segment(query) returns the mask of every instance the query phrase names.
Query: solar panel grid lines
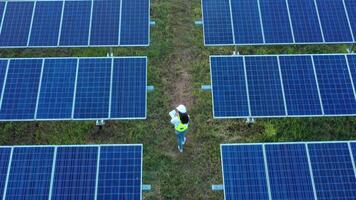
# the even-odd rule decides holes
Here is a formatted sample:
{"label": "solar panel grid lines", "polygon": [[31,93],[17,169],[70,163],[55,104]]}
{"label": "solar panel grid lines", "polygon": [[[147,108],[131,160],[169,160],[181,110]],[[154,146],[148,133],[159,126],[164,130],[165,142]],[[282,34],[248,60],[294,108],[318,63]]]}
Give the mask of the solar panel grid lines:
{"label": "solar panel grid lines", "polygon": [[353,168],[355,176],[356,179],[356,167],[354,157],[352,151],[351,143],[349,141],[348,146],[348,148],[350,155]]}
{"label": "solar panel grid lines", "polygon": [[352,88],[354,93],[355,99],[356,101],[356,92],[354,82],[355,84],[356,80],[353,80],[352,73],[350,68],[350,64],[348,64],[352,62],[350,61],[349,61],[347,56],[345,54],[345,58],[347,66],[347,67],[350,77]]}
{"label": "solar panel grid lines", "polygon": [[[54,120],[82,120],[115,119],[119,120],[136,119],[145,119],[147,114],[147,93],[146,89],[147,85],[147,57],[143,56],[135,57],[96,57],[90,58],[86,57],[78,58],[32,58],[6,59],[0,60],[0,80],[1,84],[0,88],[4,88],[3,96],[2,109],[0,109],[0,121],[30,121],[37,120],[41,121]],[[116,93],[125,94],[121,99]],[[25,81],[17,82],[18,76]],[[28,74],[33,74],[33,76],[28,76]],[[26,90],[21,90],[24,86]],[[21,95],[22,99],[18,99]],[[90,108],[86,106],[90,104]]]}
{"label": "solar panel grid lines", "polygon": [[[248,86],[247,73],[245,59],[245,57],[243,57],[244,73],[245,78],[246,90],[247,97],[248,109],[248,113],[250,117],[251,115],[251,107],[250,102],[249,91]],[[213,116],[215,116],[214,114]],[[212,84],[212,81],[211,82]]]}
{"label": "solar panel grid lines", "polygon": [[5,86],[6,84],[5,85],[7,78],[8,72],[10,61],[10,60],[5,61],[7,62],[6,66],[6,70],[2,85],[1,95],[0,104],[0,111],[2,107],[3,96],[4,97]]}
{"label": "solar panel grid lines", "polygon": [[[356,152],[356,143],[353,141],[331,141],[329,142],[290,142],[268,143],[251,143],[229,144],[221,144],[220,148],[223,177],[223,181],[224,195],[225,199],[329,199],[353,199],[356,195],[356,188],[355,169],[352,156],[351,145],[353,145],[353,152]],[[260,183],[264,186],[266,192],[268,183],[271,196],[258,196],[261,190]],[[267,174],[259,173],[262,168]],[[256,180],[253,185],[248,183],[253,180]],[[261,166],[257,168],[254,166]],[[261,151],[263,151],[263,157]]]}
{"label": "solar panel grid lines", "polygon": [[3,192],[2,197],[3,200],[6,200],[7,189],[8,187],[8,183],[10,172],[12,160],[13,155],[13,151],[14,151],[12,147],[11,150],[9,158],[9,161],[7,167],[6,178]]}
{"label": "solar panel grid lines", "polygon": [[[256,55],[210,56],[211,80],[213,104],[213,114],[214,118],[258,118],[291,117],[332,116],[352,116],[356,115],[355,107],[356,102],[353,79],[356,73],[356,67],[353,54],[348,55],[347,60],[344,54],[305,54],[287,55]],[[247,112],[249,107],[252,113]],[[236,104],[237,100],[241,102]],[[245,58],[245,62],[241,61]],[[233,112],[237,110],[240,112]]]}
{"label": "solar panel grid lines", "polygon": [[[249,1],[243,0],[225,2],[225,0],[214,1],[206,0],[202,0],[204,42],[205,46],[252,45],[276,45],[299,44],[326,44],[355,43],[354,31],[356,33],[356,24],[351,19],[356,17],[353,13],[356,8],[356,4],[343,0],[334,1],[304,0],[300,1],[280,0],[276,1],[264,0]],[[243,18],[243,22],[239,21]],[[252,17],[251,13],[254,13]]]}
{"label": "solar panel grid lines", "polygon": [[[28,47],[35,48],[74,47],[136,46],[149,46],[150,40],[150,4],[149,0],[137,0],[133,1],[123,0],[107,0],[103,1],[91,0],[74,0],[68,1],[58,0],[52,1],[32,0],[30,1],[8,1],[0,2],[0,11],[2,15],[0,27],[0,34],[4,39],[0,40],[0,48],[24,48]],[[117,16],[121,16],[122,11],[125,19],[121,20]],[[124,3],[124,9],[117,7]],[[125,26],[121,31],[121,21]],[[18,17],[19,14],[29,17]],[[52,16],[48,12],[53,11]],[[13,31],[17,26],[17,32]],[[15,10],[24,11],[20,13]]]}

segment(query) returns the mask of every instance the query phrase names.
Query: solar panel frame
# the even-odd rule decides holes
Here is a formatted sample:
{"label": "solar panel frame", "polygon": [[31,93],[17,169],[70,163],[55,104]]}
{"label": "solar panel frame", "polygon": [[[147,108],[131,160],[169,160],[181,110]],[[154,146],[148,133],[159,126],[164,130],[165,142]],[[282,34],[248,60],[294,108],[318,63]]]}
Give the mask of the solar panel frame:
{"label": "solar panel frame", "polygon": [[[66,1],[83,1],[81,0],[62,0],[63,1],[61,17],[60,26],[58,36],[58,41],[56,45],[29,45],[28,41],[26,45],[13,45],[1,46],[0,44],[0,49],[5,48],[9,49],[16,48],[73,48],[96,47],[147,47],[150,45],[151,41],[150,36],[151,36],[150,29],[151,26],[150,21],[150,16],[151,4],[150,0],[145,0],[148,1],[147,18],[147,35],[148,33],[147,39],[147,43],[133,44],[120,44],[122,43],[114,44],[96,44],[94,45],[90,44],[90,38],[92,22],[92,16],[94,3],[92,3],[96,0],[83,0],[92,2],[91,5],[92,7],[90,15],[89,27],[88,38],[88,43],[86,44],[74,45],[61,45],[60,43],[61,33],[63,25],[63,16],[65,9],[65,5]],[[10,0],[4,0],[5,5],[4,8],[3,16],[0,15],[0,34],[2,29],[2,28],[7,5],[8,2],[14,2]],[[43,1],[45,0],[24,0],[24,2],[32,2]],[[28,36],[30,38],[32,30],[30,28]],[[120,27],[119,35],[118,36],[120,42],[121,29]],[[121,14],[121,6],[120,8],[120,16]],[[122,3],[123,0],[118,0]],[[33,9],[34,11],[35,9],[35,4]],[[121,16],[120,18],[120,25],[121,23]]]}
{"label": "solar panel frame", "polygon": [[[68,120],[77,121],[100,120],[141,120],[147,118],[147,88],[148,56],[121,56],[119,57],[49,57],[27,58],[18,58],[0,59],[3,60],[8,60],[6,72],[4,80],[5,82],[2,86],[3,88],[0,99],[0,107],[3,103],[4,95],[5,94],[6,81],[10,63],[11,60],[41,60],[45,61],[45,60],[68,59],[77,59],[77,65],[75,82],[73,103],[72,110],[72,114],[70,118],[36,118],[35,113],[36,115],[37,109],[35,109],[34,117],[30,119],[29,118],[23,119],[0,119],[0,121],[15,121],[13,122],[20,121],[64,121]],[[134,58],[144,59],[146,60],[145,71],[146,76],[145,77],[146,88],[145,93],[144,99],[145,103],[145,116],[129,117],[120,117],[110,118],[108,113],[108,117],[100,118],[76,118],[74,115],[75,110],[76,95],[78,78],[79,66],[79,61],[83,59],[111,59],[112,61],[115,59],[136,59]],[[39,98],[39,92],[42,90],[37,90],[37,94],[36,105]],[[42,74],[39,78],[42,79]],[[42,64],[42,68],[44,67]],[[110,100],[111,102],[111,97]]]}
{"label": "solar panel frame", "polygon": [[[87,144],[81,145],[83,144],[79,144],[77,145],[24,145],[4,146],[0,146],[0,149],[11,149],[11,152],[10,152],[8,164],[6,177],[4,189],[4,193],[2,194],[6,195],[7,189],[8,181],[10,174],[11,167],[14,149],[17,148],[54,148],[53,154],[54,154],[53,158],[51,175],[50,182],[50,187],[48,193],[50,198],[51,196],[52,198],[52,193],[54,178],[55,168],[57,153],[57,148],[64,147],[70,148],[71,147],[80,147],[84,148],[89,147],[95,147],[99,150],[97,152],[98,156],[100,153],[99,149],[102,147],[140,147],[140,157],[141,161],[140,165],[140,200],[144,199],[142,195],[143,191],[143,144]],[[96,182],[100,179],[96,178]],[[98,164],[100,160],[96,163]],[[5,196],[2,198],[5,199]]]}
{"label": "solar panel frame", "polygon": [[[321,101],[322,110],[322,114],[308,115],[289,115],[288,112],[284,115],[276,115],[256,116],[251,114],[251,111],[249,116],[216,116],[214,110],[214,104],[215,106],[214,97],[214,89],[212,79],[213,74],[211,72],[210,74],[210,78],[211,88],[212,98],[213,118],[218,119],[232,119],[261,118],[290,118],[317,117],[329,117],[350,116],[356,116],[356,113],[352,114],[325,114],[324,111],[324,107],[322,103]],[[269,56],[278,57],[278,59],[283,56],[297,57],[299,56],[303,57],[308,56],[312,58],[312,60],[314,56],[325,56],[323,55],[330,56],[345,56],[356,55],[356,54],[346,54],[338,53],[336,54],[289,54],[267,55],[210,55],[210,69],[212,68],[212,64],[211,59],[213,57],[245,57],[243,58],[250,57],[267,57]],[[316,78],[317,82],[317,84],[319,95],[320,102],[321,100],[320,90],[318,84],[319,86],[319,82]],[[251,109],[250,102],[250,95],[248,92],[248,99],[249,109]],[[281,83],[282,87],[284,87],[283,83],[283,79],[281,76]],[[356,90],[354,93],[355,97],[355,102],[356,100]],[[315,76],[317,76],[316,72],[315,74],[314,72]],[[313,61],[313,65],[314,67],[314,63]],[[288,111],[288,107],[286,110]]]}
{"label": "solar panel frame", "polygon": [[[356,157],[353,153],[356,152],[356,141],[351,140],[349,141],[316,141],[294,142],[284,142],[262,143],[232,143],[220,144],[220,158],[222,174],[224,198],[224,200],[228,200],[226,193],[225,185],[226,181],[224,169],[223,154],[222,146],[246,146],[259,145],[264,149],[266,145],[288,145],[303,144],[305,147],[308,161],[310,176],[312,183],[314,197],[317,198],[317,192],[315,187],[314,180],[313,170],[311,166],[310,156],[309,155],[308,144],[314,144],[341,143],[345,143],[348,145],[348,149],[350,154],[351,160],[353,166],[355,177],[356,179],[356,171],[354,159],[353,157]],[[269,163],[265,162],[265,168],[267,169],[266,173],[266,180],[269,184],[269,178],[268,180],[267,174],[269,173],[267,168],[266,167]],[[354,145],[355,147],[354,152],[350,145]],[[271,190],[269,190],[269,197],[271,200]],[[266,155],[264,152],[264,160],[266,161]]]}
{"label": "solar panel frame", "polygon": [[[224,44],[222,43],[217,43],[209,44],[206,42],[206,38],[207,38],[205,34],[206,31],[204,27],[205,23],[204,18],[204,11],[203,6],[204,0],[201,0],[202,19],[203,33],[203,38],[204,46],[255,46],[264,45],[262,46],[279,45],[309,45],[338,44],[355,44],[356,42],[356,36],[354,36],[352,32],[352,28],[350,24],[350,20],[348,20],[348,22],[353,40],[347,41],[335,41],[337,42],[332,41],[326,42],[324,38],[324,33],[322,28],[318,10],[315,2],[316,9],[318,16],[318,20],[321,33],[322,37],[322,41],[300,42],[296,41],[293,25],[288,5],[288,0],[286,0],[287,8],[289,15],[289,23],[291,27],[291,33],[293,37],[290,39],[296,42],[288,42],[284,43],[282,42],[278,42],[272,43],[266,42],[263,23],[262,24],[263,18],[261,15],[261,11],[260,0],[258,0],[259,15],[262,29],[262,32],[263,42],[238,43],[236,42]],[[236,36],[233,31],[233,38],[237,38],[239,36]],[[348,15],[345,6],[344,6],[346,14],[347,17]],[[233,23],[231,21],[232,25],[233,27]],[[236,41],[238,40],[233,40]]]}

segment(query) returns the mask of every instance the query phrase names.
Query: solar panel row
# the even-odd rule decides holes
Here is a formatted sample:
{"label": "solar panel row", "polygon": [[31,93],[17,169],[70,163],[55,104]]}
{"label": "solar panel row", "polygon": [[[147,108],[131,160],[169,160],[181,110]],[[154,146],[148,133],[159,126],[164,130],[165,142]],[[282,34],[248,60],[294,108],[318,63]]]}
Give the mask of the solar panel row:
{"label": "solar panel row", "polygon": [[320,55],[289,55],[245,56],[210,56],[213,105],[214,118],[242,118],[281,117],[328,116],[356,116],[356,95],[355,91],[356,77],[356,54],[348,54],[322,54]]}
{"label": "solar panel row", "polygon": [[122,199],[142,199],[142,145],[77,145],[73,146],[30,146],[0,147],[0,198],[5,200],[18,199],[37,199],[41,200],[56,199],[103,199],[107,200]]}
{"label": "solar panel row", "polygon": [[0,28],[0,48],[25,47],[67,47],[90,46],[149,46],[149,0],[46,0],[16,1],[7,0],[0,2],[0,17],[1,21]]}
{"label": "solar panel row", "polygon": [[205,45],[255,45],[278,44],[301,44],[324,43],[355,43],[356,39],[356,2],[353,0],[202,0],[203,20],[204,27]]}
{"label": "solar panel row", "polygon": [[356,157],[356,142],[352,142],[294,143],[276,143],[254,144],[221,144],[221,151],[225,199],[230,200],[248,199],[252,200],[269,199],[305,199],[305,200],[339,199],[350,200],[356,198],[356,170],[354,161]]}
{"label": "solar panel row", "polygon": [[147,57],[106,57],[102,58],[38,58],[0,59],[0,90],[1,94],[0,103],[0,121],[47,120],[79,120],[102,119],[139,119],[146,118],[146,113]]}

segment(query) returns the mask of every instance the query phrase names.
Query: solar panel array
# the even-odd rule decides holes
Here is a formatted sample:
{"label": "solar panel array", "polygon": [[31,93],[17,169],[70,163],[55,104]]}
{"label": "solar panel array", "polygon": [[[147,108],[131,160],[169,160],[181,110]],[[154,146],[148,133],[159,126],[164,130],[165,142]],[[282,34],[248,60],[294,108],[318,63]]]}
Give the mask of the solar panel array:
{"label": "solar panel array", "polygon": [[147,79],[147,57],[105,57],[101,58],[29,58],[7,59],[0,59],[0,90],[1,94],[0,103],[0,121],[48,120],[85,120],[108,119],[142,119],[146,118],[146,105],[147,97],[146,93]]}
{"label": "solar panel array", "polygon": [[149,46],[149,26],[150,4],[149,0],[37,0],[15,1],[6,0],[0,2],[0,48],[48,47],[74,47],[97,46]]}
{"label": "solar panel array", "polygon": [[0,147],[0,198],[5,200],[18,199],[37,199],[41,200],[70,199],[86,199],[90,200],[99,199],[111,200],[118,199],[127,199],[138,200],[142,199],[142,145],[76,145],[72,146],[30,146]]}
{"label": "solar panel array", "polygon": [[286,117],[325,116],[356,116],[356,94],[355,90],[356,80],[356,54],[321,54],[319,55],[298,55],[232,56],[210,56],[213,105],[213,113],[215,118],[253,118]]}
{"label": "solar panel array", "polygon": [[342,142],[276,143],[254,144],[221,144],[221,151],[224,185],[225,200],[237,200],[248,199],[252,200],[271,199],[298,199],[311,200],[336,199],[353,200],[356,196],[356,170],[355,166],[356,150],[356,141]]}
{"label": "solar panel array", "polygon": [[343,43],[355,43],[356,39],[356,2],[353,0],[202,0],[205,45],[251,45],[284,44]]}

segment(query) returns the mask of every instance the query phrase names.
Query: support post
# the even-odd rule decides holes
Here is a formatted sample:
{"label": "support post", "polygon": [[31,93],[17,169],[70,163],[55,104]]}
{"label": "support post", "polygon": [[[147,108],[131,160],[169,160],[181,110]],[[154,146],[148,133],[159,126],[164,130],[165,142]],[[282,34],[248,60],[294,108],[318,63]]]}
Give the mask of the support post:
{"label": "support post", "polygon": [[251,124],[256,122],[254,118],[250,117],[246,119],[246,123]]}
{"label": "support post", "polygon": [[101,128],[105,125],[105,121],[103,120],[96,120],[96,125],[99,129],[103,129]]}
{"label": "support post", "polygon": [[211,85],[202,85],[201,88],[203,91],[211,91]]}
{"label": "support post", "polygon": [[213,191],[223,191],[224,189],[224,185],[212,185],[212,187],[211,187]]}
{"label": "support post", "polygon": [[197,20],[196,22],[195,20],[195,24],[197,27],[201,27],[203,24],[203,22],[201,20]]}
{"label": "support post", "polygon": [[152,186],[148,184],[143,184],[142,186],[142,190],[145,191],[150,191],[152,188]]}
{"label": "support post", "polygon": [[151,92],[154,91],[155,87],[154,89],[154,86],[150,85],[148,86],[146,86],[146,88],[147,92]]}
{"label": "support post", "polygon": [[109,49],[109,52],[107,53],[107,57],[113,57],[113,50],[111,46]]}
{"label": "support post", "polygon": [[233,55],[240,55],[239,50],[237,45],[236,44],[235,49],[233,53]]}
{"label": "support post", "polygon": [[152,27],[156,26],[156,25],[155,21],[150,21],[150,27]]}

